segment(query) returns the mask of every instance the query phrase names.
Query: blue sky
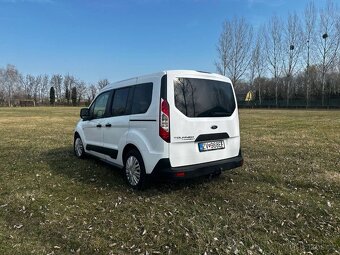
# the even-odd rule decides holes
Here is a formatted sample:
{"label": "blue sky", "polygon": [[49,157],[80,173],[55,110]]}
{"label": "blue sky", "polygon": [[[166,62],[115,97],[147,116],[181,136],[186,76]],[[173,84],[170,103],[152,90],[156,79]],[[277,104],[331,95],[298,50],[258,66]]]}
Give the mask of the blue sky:
{"label": "blue sky", "polygon": [[[115,81],[135,76],[168,69],[189,69],[215,71],[214,60],[216,56],[216,45],[221,29],[222,22],[235,16],[243,16],[256,27],[267,21],[274,13],[285,18],[290,10],[302,14],[304,7],[308,0],[0,0],[0,67],[4,67],[8,63],[16,65],[22,73],[40,74],[69,73],[86,82],[96,82],[100,79],[107,78],[111,81]],[[326,0],[316,0],[316,5],[321,6]]]}

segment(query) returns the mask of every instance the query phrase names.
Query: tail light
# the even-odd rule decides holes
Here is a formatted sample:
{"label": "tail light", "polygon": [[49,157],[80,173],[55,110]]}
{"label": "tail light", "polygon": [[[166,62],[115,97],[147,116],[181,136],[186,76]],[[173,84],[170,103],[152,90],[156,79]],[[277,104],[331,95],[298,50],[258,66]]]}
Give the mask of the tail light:
{"label": "tail light", "polygon": [[185,172],[178,172],[174,175],[177,177],[185,177]]}
{"label": "tail light", "polygon": [[160,106],[160,110],[159,129],[159,135],[162,139],[168,143],[170,143],[170,114],[169,105],[167,101],[161,98]]}

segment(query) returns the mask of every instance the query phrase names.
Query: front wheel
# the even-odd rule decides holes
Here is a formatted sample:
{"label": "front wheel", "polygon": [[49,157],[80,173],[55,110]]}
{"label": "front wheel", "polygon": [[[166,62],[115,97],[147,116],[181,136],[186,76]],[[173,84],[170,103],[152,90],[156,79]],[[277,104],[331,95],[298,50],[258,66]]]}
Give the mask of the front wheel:
{"label": "front wheel", "polygon": [[74,140],[74,151],[75,155],[79,158],[84,158],[85,156],[85,152],[83,143],[80,137],[78,136],[76,136]]}
{"label": "front wheel", "polygon": [[148,184],[148,176],[146,175],[144,163],[141,154],[136,150],[132,150],[126,155],[124,164],[125,174],[125,178],[129,186],[130,186],[135,189],[141,190],[146,188]]}

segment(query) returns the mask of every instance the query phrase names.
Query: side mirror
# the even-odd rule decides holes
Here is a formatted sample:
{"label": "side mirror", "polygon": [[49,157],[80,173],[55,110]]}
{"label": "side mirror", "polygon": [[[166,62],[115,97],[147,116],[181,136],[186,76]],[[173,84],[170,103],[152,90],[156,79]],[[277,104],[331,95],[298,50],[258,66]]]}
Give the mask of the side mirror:
{"label": "side mirror", "polygon": [[90,115],[90,110],[87,108],[82,108],[80,111],[80,115],[81,119],[85,120],[89,120],[91,116]]}

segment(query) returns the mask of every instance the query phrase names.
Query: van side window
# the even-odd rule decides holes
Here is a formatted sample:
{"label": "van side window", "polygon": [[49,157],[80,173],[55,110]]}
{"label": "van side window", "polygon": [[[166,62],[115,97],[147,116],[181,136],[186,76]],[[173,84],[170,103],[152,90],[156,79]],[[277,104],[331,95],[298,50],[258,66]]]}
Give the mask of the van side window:
{"label": "van side window", "polygon": [[145,113],[148,109],[151,103],[152,95],[153,83],[144,83],[146,84],[142,84],[134,86],[134,92],[132,106],[131,110],[131,114],[138,114]]}
{"label": "van side window", "polygon": [[106,106],[111,92],[109,91],[107,92],[105,92],[98,96],[95,101],[92,105],[90,111],[92,118],[96,119],[98,118],[102,118],[105,116]]}
{"label": "van side window", "polygon": [[114,92],[112,107],[112,116],[119,116],[128,114],[127,111],[127,102],[130,88],[129,87],[125,87],[127,88],[117,89]]}

